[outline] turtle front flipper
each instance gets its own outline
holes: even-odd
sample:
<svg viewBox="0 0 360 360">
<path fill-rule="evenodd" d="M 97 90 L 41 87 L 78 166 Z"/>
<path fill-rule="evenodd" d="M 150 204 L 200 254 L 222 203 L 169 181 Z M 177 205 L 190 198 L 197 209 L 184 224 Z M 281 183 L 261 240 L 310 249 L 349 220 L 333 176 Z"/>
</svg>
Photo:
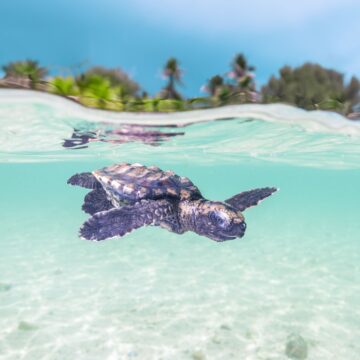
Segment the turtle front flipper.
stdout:
<svg viewBox="0 0 360 360">
<path fill-rule="evenodd" d="M 268 197 L 279 189 L 272 187 L 267 187 L 265 188 L 260 188 L 247 191 L 238 194 L 224 201 L 229 204 L 238 210 L 243 211 L 249 207 L 258 205 L 260 201 Z"/>
<path fill-rule="evenodd" d="M 82 206 L 82 210 L 87 213 L 91 215 L 95 214 L 95 213 L 112 209 L 114 207 L 110 200 L 107 198 L 105 190 L 101 188 L 97 189 L 95 189 L 90 192 L 85 196 L 83 205 Z"/>
<path fill-rule="evenodd" d="M 154 225 L 171 215 L 174 211 L 174 206 L 171 201 L 165 200 L 143 200 L 133 205 L 127 205 L 120 208 L 114 208 L 107 211 L 103 211 L 95 214 L 83 224 L 80 230 L 80 236 L 84 239 L 98 241 L 116 237 L 121 237 L 135 229 L 139 228 L 146 225 Z"/>
<path fill-rule="evenodd" d="M 83 172 L 85 173 L 76 174 L 69 178 L 67 182 L 68 184 L 73 185 L 79 186 L 90 189 L 96 189 L 101 187 L 101 185 L 97 180 L 93 174 L 89 172 Z"/>
</svg>

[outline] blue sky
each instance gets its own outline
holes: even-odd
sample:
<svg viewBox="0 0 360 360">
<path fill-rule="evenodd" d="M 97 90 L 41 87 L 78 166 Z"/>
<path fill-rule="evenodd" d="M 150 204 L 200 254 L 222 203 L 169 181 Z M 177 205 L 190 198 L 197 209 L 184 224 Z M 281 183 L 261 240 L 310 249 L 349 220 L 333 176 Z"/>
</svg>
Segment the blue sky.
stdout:
<svg viewBox="0 0 360 360">
<path fill-rule="evenodd" d="M 234 53 L 243 52 L 257 69 L 256 73 L 258 85 L 262 84 L 284 64 L 295 66 L 307 61 L 319 62 L 325 66 L 337 69 L 349 76 L 354 74 L 360 77 L 360 0 L 304 0 L 300 1 L 230 0 L 127 0 L 3 0 L 0 5 L 1 20 L 0 25 L 0 65 L 15 59 L 33 58 L 50 67 L 53 72 L 66 72 L 66 68 L 81 64 L 85 66 L 99 64 L 111 67 L 122 67 L 150 93 L 155 93 L 162 86 L 161 67 L 170 55 L 178 58 L 184 70 L 184 86 L 180 90 L 190 96 L 200 95 L 200 88 L 210 76 L 227 72 Z"/>
</svg>

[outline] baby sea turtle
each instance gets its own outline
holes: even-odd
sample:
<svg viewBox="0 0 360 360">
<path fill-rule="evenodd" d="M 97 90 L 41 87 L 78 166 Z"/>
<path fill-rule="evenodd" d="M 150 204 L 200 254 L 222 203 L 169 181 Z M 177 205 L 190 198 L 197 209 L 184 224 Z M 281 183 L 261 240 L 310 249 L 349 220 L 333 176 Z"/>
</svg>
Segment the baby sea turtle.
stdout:
<svg viewBox="0 0 360 360">
<path fill-rule="evenodd" d="M 206 200 L 195 185 L 188 178 L 179 176 L 170 171 L 164 171 L 154 166 L 144 166 L 140 164 L 120 163 L 91 172 L 75 174 L 68 180 L 69 184 L 92 189 L 86 196 L 82 209 L 93 216 L 82 225 L 80 232 L 80 236 L 85 239 L 97 241 L 125 235 L 133 230 L 146 225 L 153 225 L 161 227 L 181 235 L 188 230 L 216 241 L 232 240 L 244 236 L 246 225 L 242 211 L 257 204 L 277 190 L 273 187 L 260 188 L 240 193 L 222 202 Z"/>
</svg>

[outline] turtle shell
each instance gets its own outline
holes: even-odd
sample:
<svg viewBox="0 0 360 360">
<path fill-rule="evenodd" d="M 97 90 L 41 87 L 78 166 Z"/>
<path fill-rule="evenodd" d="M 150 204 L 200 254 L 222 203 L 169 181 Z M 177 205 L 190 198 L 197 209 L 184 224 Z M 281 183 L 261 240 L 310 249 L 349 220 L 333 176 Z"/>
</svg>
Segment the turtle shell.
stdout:
<svg viewBox="0 0 360 360">
<path fill-rule="evenodd" d="M 182 200 L 198 199 L 202 197 L 199 190 L 188 178 L 179 176 L 171 171 L 164 171 L 154 166 L 146 166 L 139 164 L 120 163 L 93 172 L 93 174 L 103 187 L 114 205 L 125 203 L 131 204 L 143 199 L 151 199 L 172 198 Z"/>
</svg>

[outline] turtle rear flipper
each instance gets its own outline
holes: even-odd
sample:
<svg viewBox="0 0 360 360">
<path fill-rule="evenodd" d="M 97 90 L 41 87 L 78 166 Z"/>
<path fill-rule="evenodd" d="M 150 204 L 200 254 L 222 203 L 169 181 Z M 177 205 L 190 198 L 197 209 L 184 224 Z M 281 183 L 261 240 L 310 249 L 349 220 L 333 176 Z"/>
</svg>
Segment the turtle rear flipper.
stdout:
<svg viewBox="0 0 360 360">
<path fill-rule="evenodd" d="M 113 208 L 115 208 L 114 207 L 110 200 L 107 199 L 106 192 L 101 188 L 97 189 L 95 189 L 90 192 L 85 196 L 83 205 L 82 206 L 82 210 L 87 213 L 92 215 L 98 212 L 109 210 Z"/>
<path fill-rule="evenodd" d="M 127 205 L 120 208 L 114 208 L 107 211 L 103 211 L 95 214 L 83 224 L 80 230 L 80 236 L 84 239 L 98 241 L 116 237 L 121 237 L 135 229 L 142 227 L 142 226 L 155 224 L 165 219 L 173 213 L 173 204 L 166 200 L 155 201 L 153 200 L 143 200 L 133 205 Z"/>
<path fill-rule="evenodd" d="M 88 172 L 83 172 L 85 173 L 76 174 L 69 178 L 67 182 L 68 184 L 73 185 L 79 186 L 90 189 L 94 189 L 101 188 L 100 184 L 92 173 Z"/>
<path fill-rule="evenodd" d="M 247 191 L 238 194 L 224 201 L 229 204 L 238 210 L 243 211 L 249 207 L 258 205 L 260 201 L 268 197 L 279 189 L 272 187 L 267 187 L 265 188 L 260 188 Z"/>
</svg>

